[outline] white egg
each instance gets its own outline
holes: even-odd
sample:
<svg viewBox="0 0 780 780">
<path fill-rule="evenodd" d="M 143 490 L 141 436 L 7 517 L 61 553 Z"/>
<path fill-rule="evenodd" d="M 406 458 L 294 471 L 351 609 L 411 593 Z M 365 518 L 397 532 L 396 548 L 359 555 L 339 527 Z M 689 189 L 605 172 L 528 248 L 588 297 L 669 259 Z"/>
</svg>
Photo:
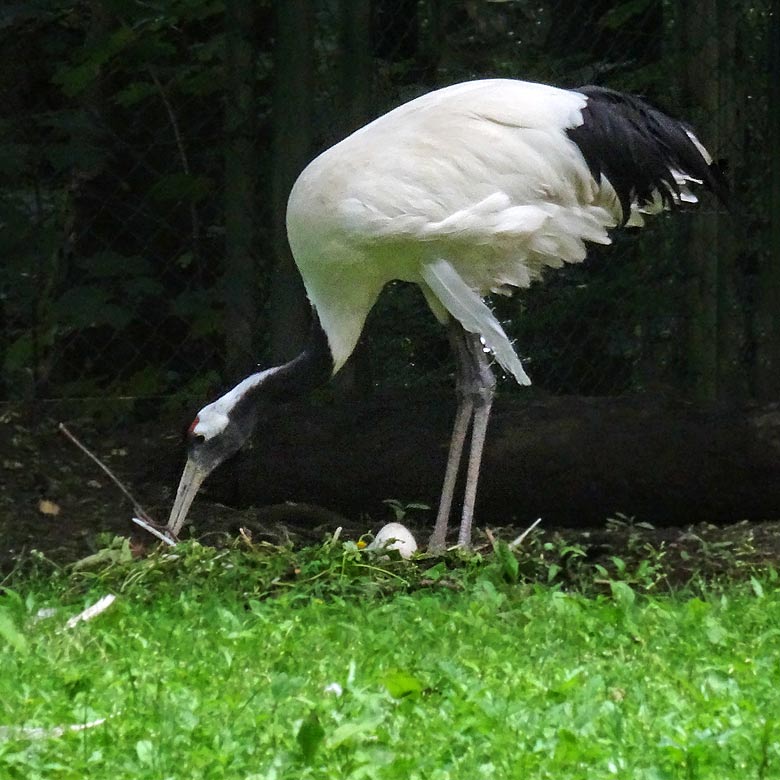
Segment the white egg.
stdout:
<svg viewBox="0 0 780 780">
<path fill-rule="evenodd" d="M 415 539 L 411 532 L 403 525 L 396 522 L 392 522 L 387 524 L 380 529 L 372 542 L 368 545 L 366 549 L 375 551 L 380 550 L 397 550 L 403 559 L 408 559 L 417 551 L 418 547 Z"/>
</svg>

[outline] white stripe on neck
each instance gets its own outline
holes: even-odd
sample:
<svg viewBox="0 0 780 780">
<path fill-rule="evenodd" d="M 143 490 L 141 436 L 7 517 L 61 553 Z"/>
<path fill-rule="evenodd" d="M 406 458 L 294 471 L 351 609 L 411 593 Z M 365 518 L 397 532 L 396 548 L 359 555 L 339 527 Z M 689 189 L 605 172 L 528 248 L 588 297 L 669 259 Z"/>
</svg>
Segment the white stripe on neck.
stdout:
<svg viewBox="0 0 780 780">
<path fill-rule="evenodd" d="M 198 436 L 203 436 L 206 441 L 222 433 L 228 425 L 231 413 L 235 406 L 246 394 L 250 390 L 262 383 L 269 376 L 277 372 L 280 367 L 272 367 L 272 368 L 250 375 L 221 397 L 201 409 L 197 416 L 197 422 L 192 429 L 192 433 Z"/>
</svg>

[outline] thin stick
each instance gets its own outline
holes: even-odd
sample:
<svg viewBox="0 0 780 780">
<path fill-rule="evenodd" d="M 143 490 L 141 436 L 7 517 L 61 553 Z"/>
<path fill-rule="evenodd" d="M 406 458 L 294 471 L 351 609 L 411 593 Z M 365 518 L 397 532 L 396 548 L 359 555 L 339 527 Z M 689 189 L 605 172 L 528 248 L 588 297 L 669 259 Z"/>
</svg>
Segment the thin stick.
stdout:
<svg viewBox="0 0 780 780">
<path fill-rule="evenodd" d="M 153 525 L 158 525 L 154 521 L 125 486 L 107 466 L 83 444 L 73 435 L 63 423 L 59 423 L 58 428 L 66 437 L 99 466 L 114 483 L 130 501 L 133 505 L 133 509 L 140 518 Z"/>
<path fill-rule="evenodd" d="M 542 521 L 542 517 L 539 517 L 522 533 L 514 540 L 508 545 L 511 550 L 519 546 L 533 529 L 537 527 Z"/>
<path fill-rule="evenodd" d="M 155 526 L 150 524 L 139 518 L 133 517 L 131 521 L 170 546 L 175 546 L 176 541 L 167 534 L 171 532 L 158 530 Z"/>
<path fill-rule="evenodd" d="M 154 67 L 148 65 L 147 70 L 159 94 L 168 116 L 178 151 L 182 169 L 185 175 L 190 176 L 190 166 L 187 152 L 181 132 L 178 119 L 165 86 L 161 82 Z M 194 202 L 191 198 L 189 207 L 190 213 L 192 241 L 194 254 L 198 257 L 200 241 L 200 229 L 198 213 Z"/>
</svg>

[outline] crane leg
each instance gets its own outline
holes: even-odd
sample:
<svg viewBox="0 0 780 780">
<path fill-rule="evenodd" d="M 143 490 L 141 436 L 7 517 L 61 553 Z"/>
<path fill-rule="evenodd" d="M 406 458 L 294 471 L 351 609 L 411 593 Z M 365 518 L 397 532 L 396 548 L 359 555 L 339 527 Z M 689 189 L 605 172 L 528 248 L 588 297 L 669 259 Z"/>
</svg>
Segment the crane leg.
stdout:
<svg viewBox="0 0 780 780">
<path fill-rule="evenodd" d="M 474 366 L 475 383 L 472 388 L 474 407 L 470 450 L 458 543 L 461 548 L 467 549 L 471 547 L 472 524 L 482 458 L 490 414 L 495 393 L 496 381 L 479 336 L 467 333 L 467 342 Z"/>
<path fill-rule="evenodd" d="M 487 426 L 496 382 L 479 336 L 464 330 L 458 321 L 451 319 L 449 333 L 457 367 L 456 389 L 458 404 L 451 440 L 441 497 L 434 530 L 428 544 L 428 549 L 434 552 L 444 550 L 449 520 L 464 444 L 473 418 L 473 427 L 461 526 L 459 534 L 459 545 L 466 548 L 470 547 L 471 528 L 479 471 Z"/>
<path fill-rule="evenodd" d="M 460 398 L 453 428 L 443 486 L 434 530 L 428 542 L 428 549 L 432 552 L 442 552 L 445 547 L 449 520 L 457 479 L 463 448 L 473 413 L 473 402 L 471 398 L 464 396 Z"/>
</svg>

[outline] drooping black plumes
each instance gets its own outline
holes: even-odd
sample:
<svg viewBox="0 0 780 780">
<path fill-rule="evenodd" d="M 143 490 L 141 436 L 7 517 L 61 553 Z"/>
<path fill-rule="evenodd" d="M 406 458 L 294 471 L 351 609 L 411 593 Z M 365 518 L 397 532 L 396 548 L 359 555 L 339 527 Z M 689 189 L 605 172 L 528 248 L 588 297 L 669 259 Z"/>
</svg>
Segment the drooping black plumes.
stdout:
<svg viewBox="0 0 780 780">
<path fill-rule="evenodd" d="M 727 201 L 727 185 L 718 164 L 708 161 L 692 138 L 692 130 L 684 123 L 672 118 L 636 97 L 602 87 L 585 86 L 574 90 L 585 95 L 589 101 L 582 111 L 583 123 L 566 131 L 568 136 L 579 147 L 595 180 L 600 181 L 602 176 L 609 180 L 617 195 L 623 211 L 623 225 L 629 220 L 632 202 L 642 206 L 652 202 L 657 191 L 666 207 L 679 205 L 680 187 L 674 176 L 674 171 L 699 180 L 723 202 Z"/>
</svg>

